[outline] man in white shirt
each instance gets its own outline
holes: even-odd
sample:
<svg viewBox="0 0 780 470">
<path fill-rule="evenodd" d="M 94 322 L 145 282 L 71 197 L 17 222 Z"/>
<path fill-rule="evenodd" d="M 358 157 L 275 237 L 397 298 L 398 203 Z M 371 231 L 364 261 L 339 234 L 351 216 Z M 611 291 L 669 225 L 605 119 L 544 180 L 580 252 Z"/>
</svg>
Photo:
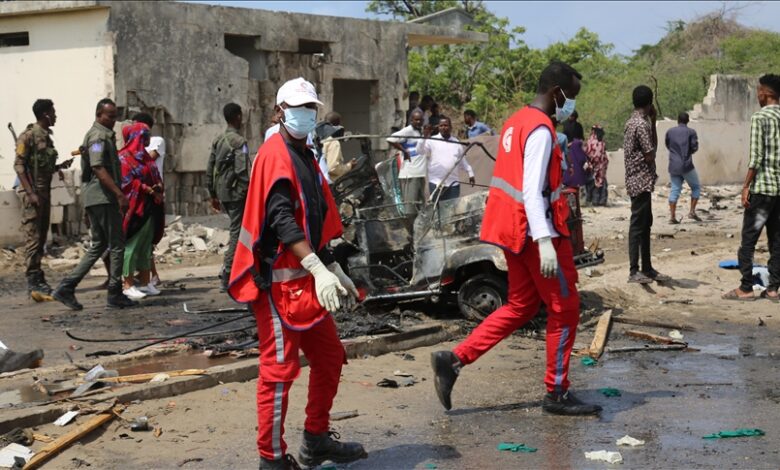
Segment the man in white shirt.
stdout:
<svg viewBox="0 0 780 470">
<path fill-rule="evenodd" d="M 425 188 L 427 165 L 425 158 L 418 156 L 417 145 L 422 136 L 421 132 L 423 124 L 423 113 L 416 108 L 411 114 L 410 120 L 411 124 L 393 134 L 386 141 L 393 147 L 402 153 L 403 159 L 398 177 L 402 199 L 404 203 L 404 212 L 412 222 L 416 216 L 419 208 L 425 201 Z"/>
<path fill-rule="evenodd" d="M 428 170 L 428 182 L 431 200 L 446 200 L 460 197 L 460 178 L 459 169 L 469 174 L 469 181 L 473 187 L 475 182 L 474 173 L 472 168 L 465 158 L 461 158 L 465 148 L 458 139 L 451 135 L 451 120 L 447 117 L 441 116 L 438 127 L 439 133 L 438 138 L 430 139 L 432 128 L 427 126 L 424 130 L 424 140 L 419 141 L 417 148 L 417 153 L 426 158 Z M 441 192 L 440 198 L 436 191 L 438 187 Z"/>
</svg>

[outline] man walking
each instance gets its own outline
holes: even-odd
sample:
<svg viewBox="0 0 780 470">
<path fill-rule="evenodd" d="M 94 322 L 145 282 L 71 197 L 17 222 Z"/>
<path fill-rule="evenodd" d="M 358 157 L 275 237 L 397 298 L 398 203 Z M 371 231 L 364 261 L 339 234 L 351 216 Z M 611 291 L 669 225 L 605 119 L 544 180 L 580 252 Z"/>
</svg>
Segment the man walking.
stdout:
<svg viewBox="0 0 780 470">
<path fill-rule="evenodd" d="M 136 306 L 137 302 L 128 299 L 122 292 L 122 275 L 125 241 L 123 229 L 123 215 L 129 204 L 121 189 L 121 169 L 116 146 L 116 136 L 113 130 L 117 116 L 116 104 L 110 99 L 104 98 L 98 102 L 96 110 L 96 121 L 85 136 L 81 149 L 82 186 L 81 195 L 90 223 L 92 242 L 90 247 L 76 268 L 63 279 L 52 294 L 54 298 L 73 310 L 80 310 L 84 307 L 75 298 L 75 289 L 99 258 L 109 249 L 110 266 L 107 303 L 108 308 L 122 308 Z"/>
<path fill-rule="evenodd" d="M 35 294 L 50 295 L 52 290 L 46 281 L 41 265 L 50 224 L 51 190 L 52 175 L 60 168 L 56 163 L 58 154 L 54 147 L 51 137 L 53 127 L 56 121 L 56 114 L 52 100 L 46 99 L 37 99 L 32 108 L 37 122 L 28 125 L 24 132 L 18 136 L 14 166 L 20 184 L 15 188 L 22 204 L 22 228 L 25 238 L 25 259 L 28 293 Z"/>
<path fill-rule="evenodd" d="M 536 97 L 531 104 L 513 114 L 504 125 L 481 230 L 481 241 L 503 247 L 508 267 L 508 302 L 488 316 L 467 338 L 452 351 L 441 351 L 431 354 L 435 389 L 442 404 L 448 411 L 451 407 L 451 391 L 462 367 L 472 363 L 506 337 L 529 321 L 538 313 L 542 301 L 547 307 L 547 370 L 544 380 L 547 389 L 542 408 L 549 413 L 568 415 L 586 415 L 599 413 L 602 407 L 583 403 L 569 392 L 568 369 L 579 318 L 579 296 L 576 285 L 577 277 L 567 223 L 569 209 L 566 196 L 562 196 L 562 156 L 549 115 L 554 115 L 561 120 L 566 119 L 574 109 L 582 75 L 567 64 L 556 61 L 547 66 L 541 74 Z"/>
<path fill-rule="evenodd" d="M 386 141 L 393 147 L 401 152 L 403 158 L 398 176 L 404 214 L 408 217 L 410 227 L 417 214 L 420 206 L 425 202 L 425 190 L 427 170 L 427 163 L 425 158 L 418 155 L 417 148 L 423 125 L 423 112 L 419 109 L 414 109 L 410 116 L 410 124 L 395 133 Z"/>
<path fill-rule="evenodd" d="M 223 114 L 227 124 L 226 130 L 213 141 L 206 171 L 206 178 L 207 188 L 210 194 L 213 209 L 218 212 L 222 210 L 228 215 L 230 222 L 230 236 L 228 248 L 225 254 L 223 267 L 220 275 L 222 292 L 226 290 L 231 271 L 235 249 L 239 237 L 244 209 L 244 204 L 248 189 L 251 166 L 246 139 L 240 133 L 243 116 L 241 107 L 234 103 L 229 103 L 223 107 Z"/>
<path fill-rule="evenodd" d="M 649 284 L 654 281 L 663 282 L 670 281 L 671 278 L 658 272 L 652 267 L 650 243 L 651 228 L 653 222 L 652 205 L 652 194 L 657 177 L 655 164 L 657 145 L 656 120 L 656 110 L 653 104 L 653 92 L 649 87 L 642 85 L 635 88 L 632 95 L 634 110 L 624 127 L 624 150 L 626 190 L 631 199 L 631 212 L 628 242 L 630 270 L 629 283 Z M 640 252 L 642 267 L 640 272 L 639 265 Z"/>
<path fill-rule="evenodd" d="M 687 182 L 691 189 L 691 199 L 688 217 L 693 220 L 700 222 L 701 220 L 695 212 L 701 189 L 698 176 L 691 157 L 698 149 L 698 139 L 696 131 L 688 127 L 689 115 L 682 111 L 678 116 L 678 126 L 668 130 L 665 137 L 665 144 L 669 152 L 669 170 L 671 182 L 671 189 L 669 198 L 670 212 L 669 224 L 680 224 L 676 217 L 676 206 L 682 189 L 683 181 Z"/>
<path fill-rule="evenodd" d="M 768 264 L 769 274 L 769 282 L 762 296 L 778 303 L 778 287 L 780 287 L 780 75 L 769 74 L 760 77 L 757 93 L 758 100 L 761 107 L 751 118 L 750 147 L 748 170 L 743 186 L 741 200 L 744 209 L 741 243 L 738 253 L 738 262 L 741 275 L 740 287 L 726 293 L 722 297 L 729 300 L 754 300 L 753 289 L 753 261 L 755 248 L 764 226 L 766 226 L 770 257 Z"/>
<path fill-rule="evenodd" d="M 442 116 L 438 127 L 439 135 L 431 140 L 431 129 L 428 125 L 424 130 L 424 139 L 419 141 L 417 145 L 417 153 L 428 160 L 428 183 L 431 200 L 446 200 L 460 197 L 459 170 L 461 169 L 468 173 L 471 185 L 475 185 L 475 176 L 472 168 L 465 158 L 461 158 L 465 147 L 461 145 L 458 139 L 451 135 L 451 122 L 448 117 Z M 439 186 L 441 194 L 436 193 Z"/>
<path fill-rule="evenodd" d="M 338 388 L 342 366 L 346 361 L 345 351 L 339 339 L 332 313 L 344 306 L 349 307 L 357 298 L 357 290 L 336 261 L 327 244 L 342 233 L 340 216 L 329 187 L 317 165 L 313 152 L 306 145 L 307 135 L 315 129 L 318 98 L 313 85 L 302 78 L 287 81 L 280 89 L 278 96 L 283 113 L 280 131 L 262 145 L 256 157 L 246 204 L 247 210 L 241 226 L 242 233 L 231 272 L 229 293 L 237 302 L 250 303 L 256 319 L 260 353 L 260 373 L 257 392 L 258 432 L 257 445 L 261 458 L 260 469 L 297 469 L 294 459 L 285 453 L 287 447 L 283 437 L 289 390 L 300 372 L 299 350 L 303 351 L 309 363 L 310 376 L 302 445 L 298 457 L 309 468 L 328 460 L 338 463 L 347 463 L 368 456 L 360 444 L 338 442 L 329 431 L 329 413 Z"/>
</svg>

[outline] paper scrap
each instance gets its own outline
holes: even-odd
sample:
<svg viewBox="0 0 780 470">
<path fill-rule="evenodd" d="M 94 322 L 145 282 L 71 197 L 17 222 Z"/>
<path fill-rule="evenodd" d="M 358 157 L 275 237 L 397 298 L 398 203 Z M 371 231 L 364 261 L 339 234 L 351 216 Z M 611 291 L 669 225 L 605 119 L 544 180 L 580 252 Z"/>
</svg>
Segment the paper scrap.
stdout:
<svg viewBox="0 0 780 470">
<path fill-rule="evenodd" d="M 604 461 L 611 464 L 622 463 L 623 461 L 621 454 L 619 452 L 615 452 L 603 450 L 599 450 L 601 451 L 585 452 L 585 456 L 587 459 L 599 461 Z"/>
<path fill-rule="evenodd" d="M 12 443 L 0 450 L 0 467 L 7 468 L 12 468 L 15 464 L 15 457 L 22 458 L 26 463 L 34 456 L 34 452 L 30 449 L 19 444 Z"/>
<path fill-rule="evenodd" d="M 150 383 L 158 383 L 163 382 L 169 379 L 170 377 L 168 374 L 164 373 L 159 373 L 154 376 L 150 381 Z"/>
<path fill-rule="evenodd" d="M 64 414 L 57 419 L 54 423 L 56 425 L 61 427 L 66 425 L 72 421 L 79 413 L 79 411 L 69 411 Z"/>
<path fill-rule="evenodd" d="M 668 335 L 670 339 L 678 340 L 682 340 L 684 337 L 682 333 L 678 330 L 671 330 Z"/>
<path fill-rule="evenodd" d="M 616 443 L 618 446 L 625 445 L 633 447 L 643 445 L 645 444 L 645 441 L 634 438 L 628 435 L 627 435 L 619 439 L 618 439 Z"/>
</svg>

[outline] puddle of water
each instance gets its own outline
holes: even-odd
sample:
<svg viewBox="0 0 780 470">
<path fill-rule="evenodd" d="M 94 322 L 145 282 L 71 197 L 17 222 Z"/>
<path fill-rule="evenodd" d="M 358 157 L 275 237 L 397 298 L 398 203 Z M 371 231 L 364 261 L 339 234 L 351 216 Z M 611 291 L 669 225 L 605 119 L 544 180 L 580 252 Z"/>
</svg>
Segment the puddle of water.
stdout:
<svg viewBox="0 0 780 470">
<path fill-rule="evenodd" d="M 227 355 L 215 358 L 209 357 L 198 351 L 181 353 L 155 357 L 136 362 L 131 363 L 117 369 L 120 376 L 149 373 L 163 372 L 175 370 L 194 369 L 205 369 L 211 367 L 235 362 L 237 360 Z"/>
</svg>

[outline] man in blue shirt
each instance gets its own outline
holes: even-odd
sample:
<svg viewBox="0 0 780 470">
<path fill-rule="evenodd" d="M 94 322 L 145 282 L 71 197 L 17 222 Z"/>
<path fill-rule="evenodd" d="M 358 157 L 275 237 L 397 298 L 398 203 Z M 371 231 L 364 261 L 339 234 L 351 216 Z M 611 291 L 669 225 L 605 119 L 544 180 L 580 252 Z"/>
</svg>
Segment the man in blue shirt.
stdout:
<svg viewBox="0 0 780 470">
<path fill-rule="evenodd" d="M 476 120 L 477 115 L 475 111 L 469 109 L 464 112 L 464 121 L 467 127 L 467 138 L 471 139 L 480 135 L 488 133 L 490 135 L 494 135 L 493 131 L 490 127 L 483 123 Z"/>
<path fill-rule="evenodd" d="M 683 112 L 678 115 L 678 126 L 668 130 L 665 139 L 666 146 L 669 151 L 669 171 L 672 184 L 669 199 L 671 224 L 680 224 L 676 217 L 676 206 L 685 180 L 692 190 L 690 206 L 689 218 L 696 221 L 701 221 L 695 211 L 701 188 L 698 176 L 693 163 L 692 156 L 698 149 L 698 140 L 696 131 L 688 127 L 689 117 L 687 113 Z"/>
</svg>

